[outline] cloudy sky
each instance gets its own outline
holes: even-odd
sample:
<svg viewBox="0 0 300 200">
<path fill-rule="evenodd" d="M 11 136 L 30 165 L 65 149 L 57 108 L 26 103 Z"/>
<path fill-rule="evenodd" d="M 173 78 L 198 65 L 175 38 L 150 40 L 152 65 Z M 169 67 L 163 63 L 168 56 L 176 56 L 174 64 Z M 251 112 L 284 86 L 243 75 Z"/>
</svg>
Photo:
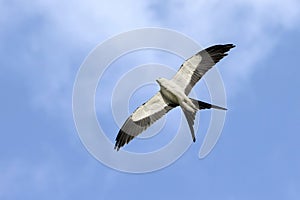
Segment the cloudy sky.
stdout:
<svg viewBox="0 0 300 200">
<path fill-rule="evenodd" d="M 287 0 L 283 2 L 272 0 L 235 0 L 228 2 L 218 0 L 204 1 L 157 1 L 135 1 L 131 0 L 117 1 L 60 1 L 36 0 L 28 1 L 0 0 L 0 67 L 1 102 L 0 179 L 0 199 L 7 199 L 141 199 L 181 199 L 186 198 L 213 199 L 280 199 L 295 200 L 300 198 L 300 159 L 299 155 L 300 133 L 300 80 L 298 76 L 300 72 L 298 63 L 300 39 L 300 2 L 296 0 Z M 167 168 L 147 174 L 130 174 L 117 171 L 102 164 L 89 154 L 79 138 L 73 121 L 72 108 L 72 91 L 77 71 L 89 52 L 107 39 L 122 32 L 144 27 L 157 27 L 173 29 L 192 38 L 204 47 L 219 43 L 233 43 L 237 46 L 228 57 L 217 66 L 222 75 L 227 95 L 228 110 L 225 124 L 221 138 L 209 156 L 202 160 L 198 160 L 198 153 L 205 130 L 198 130 L 198 143 L 193 144 L 181 158 Z M 178 63 L 182 61 L 174 56 L 169 57 L 163 53 L 146 51 L 137 53 L 139 62 L 132 61 L 134 57 L 124 58 L 125 72 L 135 65 L 149 62 Z M 115 122 L 106 122 L 109 131 L 113 134 L 107 137 L 113 140 L 117 127 Z M 140 104 L 137 99 L 131 103 L 131 111 Z M 203 114 L 203 129 L 207 127 L 205 117 L 209 112 Z M 99 121 L 101 119 L 101 105 L 97 105 Z M 138 95 L 145 94 L 148 99 L 149 95 L 145 90 Z M 107 88 L 111 88 L 111 83 L 107 82 Z M 172 66 L 175 70 L 179 66 Z M 204 92 L 203 99 L 207 98 Z"/>
</svg>

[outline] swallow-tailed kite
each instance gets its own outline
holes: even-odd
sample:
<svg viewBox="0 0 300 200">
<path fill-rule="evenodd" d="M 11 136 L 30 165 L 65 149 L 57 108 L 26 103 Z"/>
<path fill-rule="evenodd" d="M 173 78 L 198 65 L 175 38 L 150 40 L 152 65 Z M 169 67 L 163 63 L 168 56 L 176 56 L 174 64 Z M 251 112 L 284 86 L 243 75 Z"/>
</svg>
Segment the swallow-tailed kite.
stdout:
<svg viewBox="0 0 300 200">
<path fill-rule="evenodd" d="M 138 108 L 130 115 L 121 128 L 116 138 L 115 149 L 118 150 L 134 138 L 145 130 L 156 121 L 173 108 L 180 106 L 187 120 L 192 136 L 194 143 L 196 141 L 193 126 L 196 113 L 198 110 L 214 108 L 216 109 L 227 110 L 221 107 L 200 101 L 187 97 L 193 87 L 203 76 L 211 68 L 224 57 L 228 55 L 227 53 L 230 49 L 236 47 L 232 44 L 226 44 L 224 45 L 215 45 L 199 52 L 184 62 L 174 77 L 170 80 L 164 78 L 160 78 L 156 80 L 160 87 L 160 90 L 149 100 Z"/>
</svg>

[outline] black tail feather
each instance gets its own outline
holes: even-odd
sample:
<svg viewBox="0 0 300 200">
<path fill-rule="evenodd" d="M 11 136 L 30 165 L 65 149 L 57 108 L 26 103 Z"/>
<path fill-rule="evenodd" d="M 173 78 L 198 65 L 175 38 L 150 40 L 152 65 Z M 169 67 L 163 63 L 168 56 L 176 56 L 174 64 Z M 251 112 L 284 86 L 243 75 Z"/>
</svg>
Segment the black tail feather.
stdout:
<svg viewBox="0 0 300 200">
<path fill-rule="evenodd" d="M 211 109 L 211 108 L 223 110 L 227 110 L 228 109 L 218 106 L 214 105 L 201 101 L 190 98 L 195 106 L 200 110 L 205 109 Z"/>
</svg>

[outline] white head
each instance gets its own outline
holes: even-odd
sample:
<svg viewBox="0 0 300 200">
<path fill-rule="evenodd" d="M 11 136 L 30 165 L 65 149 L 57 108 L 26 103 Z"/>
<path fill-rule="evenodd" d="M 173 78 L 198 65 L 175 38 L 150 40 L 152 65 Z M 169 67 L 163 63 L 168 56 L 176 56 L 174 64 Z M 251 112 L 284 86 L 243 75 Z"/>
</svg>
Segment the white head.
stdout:
<svg viewBox="0 0 300 200">
<path fill-rule="evenodd" d="M 164 78 L 159 78 L 155 81 L 161 86 L 165 84 L 164 83 L 168 80 Z"/>
</svg>

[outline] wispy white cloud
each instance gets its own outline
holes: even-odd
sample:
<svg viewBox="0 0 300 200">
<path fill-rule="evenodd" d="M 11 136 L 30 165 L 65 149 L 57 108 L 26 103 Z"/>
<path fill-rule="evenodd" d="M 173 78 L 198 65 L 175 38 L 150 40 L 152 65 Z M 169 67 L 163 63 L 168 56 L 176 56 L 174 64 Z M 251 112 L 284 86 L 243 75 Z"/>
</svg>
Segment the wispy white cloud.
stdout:
<svg viewBox="0 0 300 200">
<path fill-rule="evenodd" d="M 226 84 L 234 86 L 237 81 L 246 80 L 255 69 L 255 63 L 270 52 L 283 31 L 293 29 L 299 24 L 300 8 L 299 1 L 293 0 L 282 2 L 269 0 L 245 1 L 236 0 L 228 2 L 218 0 L 208 1 L 141 1 L 137 2 L 132 0 L 103 2 L 95 0 L 83 3 L 79 1 L 41 1 L 37 0 L 30 3 L 2 3 L 1 25 L 7 28 L 0 32 L 10 31 L 14 26 L 21 26 L 25 21 L 37 18 L 41 20 L 38 30 L 30 32 L 27 38 L 28 49 L 20 53 L 27 54 L 26 65 L 31 66 L 26 70 L 31 73 L 38 70 L 40 78 L 34 78 L 36 87 L 35 104 L 51 112 L 56 107 L 60 110 L 66 108 L 70 111 L 70 96 L 66 96 L 66 90 L 70 90 L 73 84 L 75 72 L 80 62 L 84 57 L 96 44 L 117 33 L 139 27 L 150 26 L 160 26 L 174 29 L 183 32 L 198 41 L 201 45 L 206 46 L 221 42 L 232 42 L 237 44 L 237 48 L 227 63 L 226 69 L 222 69 L 225 75 Z M 37 53 L 41 54 L 40 63 L 37 63 Z M 38 22 L 33 21 L 30 28 Z"/>
<path fill-rule="evenodd" d="M 25 78 L 30 82 L 30 90 L 32 90 L 33 104 L 36 107 L 46 111 L 50 114 L 67 113 L 68 118 L 71 111 L 71 98 L 72 88 L 76 72 L 84 58 L 92 48 L 100 42 L 113 35 L 123 31 L 142 26 L 148 22 L 150 17 L 147 11 L 147 2 L 135 2 L 131 0 L 119 2 L 117 1 L 110 1 L 110 3 L 98 1 L 90 1 L 86 4 L 79 1 L 40 1 L 31 1 L 31 4 L 13 1 L 9 3 L 1 2 L 1 25 L 0 36 L 5 44 L 12 46 L 7 40 L 11 40 L 17 43 L 11 57 L 18 57 L 18 63 L 14 66 L 19 72 L 23 73 Z M 2 51 L 7 53 L 7 50 L 2 46 Z M 8 70 L 13 66 L 7 66 Z M 65 115 L 58 114 L 63 117 Z"/>
<path fill-rule="evenodd" d="M 272 49 L 280 37 L 281 32 L 299 27 L 300 3 L 295 0 L 289 0 L 284 3 L 269 0 L 245 1 L 236 0 L 228 2 L 218 0 L 206 1 L 144 1 L 136 2 L 132 0 L 126 0 L 121 3 L 116 1 L 104 2 L 94 0 L 87 3 L 83 3 L 79 1 L 40 1 L 36 0 L 29 4 L 17 2 L 5 3 L 1 1 L 1 26 L 5 28 L 0 30 L 0 34 L 5 41 L 5 35 L 14 35 L 21 38 L 16 46 L 16 56 L 20 63 L 16 65 L 18 72 L 24 73 L 32 91 L 32 102 L 33 106 L 58 117 L 65 117 L 69 119 L 71 115 L 71 94 L 76 72 L 84 58 L 95 45 L 117 33 L 139 27 L 150 26 L 160 26 L 174 29 L 190 36 L 204 46 L 222 42 L 234 42 L 238 47 L 230 53 L 230 57 L 222 62 L 225 66 L 219 67 L 223 73 L 229 97 L 234 96 L 241 86 L 240 82 L 247 80 L 257 68 L 255 63 L 266 56 Z"/>
<path fill-rule="evenodd" d="M 278 42 L 285 42 L 283 41 L 278 41 L 282 32 L 298 28 L 299 27 L 300 7 L 300 2 L 295 0 L 289 0 L 284 2 L 268 0 L 256 1 L 246 1 L 236 0 L 229 2 L 217 0 L 207 1 L 194 1 L 189 0 L 185 1 L 173 1 L 163 6 L 164 12 L 169 14 L 163 14 L 158 10 L 156 13 L 167 26 L 171 23 L 171 27 L 189 35 L 198 41 L 200 45 L 207 46 L 221 42 L 225 43 L 230 42 L 234 43 L 238 46 L 233 52 L 227 62 L 226 68 L 222 70 L 225 74 L 226 85 L 231 87 L 230 96 L 234 95 L 242 84 L 237 84 L 237 82 L 247 80 L 256 69 L 255 65 L 258 61 L 266 56 Z M 166 2 L 157 1 L 154 8 Z"/>
<path fill-rule="evenodd" d="M 109 2 L 92 0 L 84 3 L 81 1 L 75 0 L 73 1 L 39 1 L 33 6 L 38 10 L 42 10 L 51 21 L 54 27 L 63 38 L 67 40 L 73 40 L 84 44 L 89 43 L 95 44 L 108 37 L 121 31 L 126 31 L 126 30 L 147 24 L 150 20 L 151 16 L 147 8 L 147 2 L 143 1 L 136 2 L 132 0 L 118 1 L 114 0 Z"/>
</svg>

